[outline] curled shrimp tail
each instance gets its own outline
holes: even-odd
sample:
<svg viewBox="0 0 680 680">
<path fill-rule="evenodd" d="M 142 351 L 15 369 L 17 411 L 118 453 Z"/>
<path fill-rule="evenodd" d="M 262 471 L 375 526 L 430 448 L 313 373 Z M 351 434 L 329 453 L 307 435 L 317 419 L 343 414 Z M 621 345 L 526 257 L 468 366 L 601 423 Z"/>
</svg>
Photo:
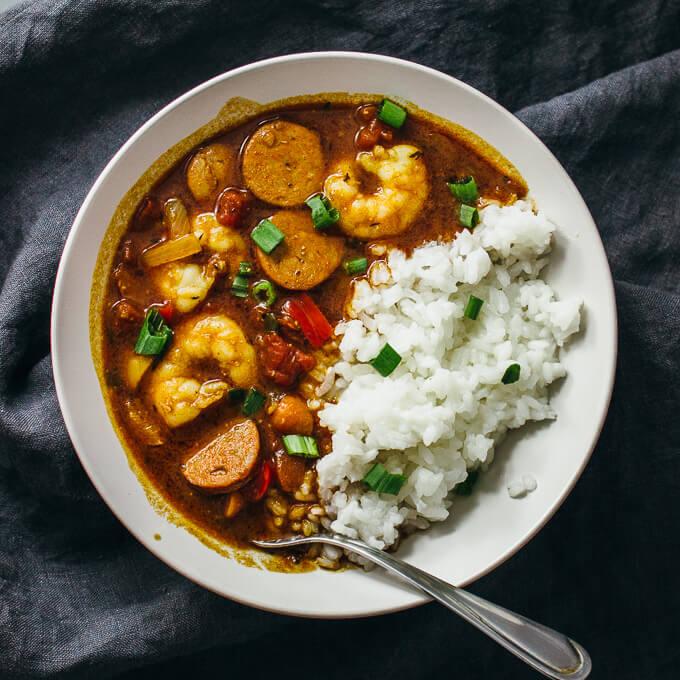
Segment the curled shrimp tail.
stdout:
<svg viewBox="0 0 680 680">
<path fill-rule="evenodd" d="M 393 236 L 403 233 L 414 223 L 423 207 L 429 191 L 429 185 L 426 168 L 421 158 L 422 154 L 415 146 L 404 144 L 387 149 L 378 145 L 371 151 L 359 153 L 354 160 L 341 162 L 325 182 L 324 189 L 327 196 L 340 215 L 339 226 L 347 235 L 364 240 Z M 374 177 L 378 184 L 375 190 L 369 193 L 362 191 L 361 172 Z"/>
<path fill-rule="evenodd" d="M 257 380 L 257 371 L 255 350 L 248 342 L 237 323 L 224 315 L 206 315 L 181 325 L 176 330 L 172 348 L 153 372 L 149 384 L 149 395 L 154 407 L 169 427 L 173 428 L 187 423 L 199 416 L 205 409 L 222 400 L 230 388 L 249 386 Z M 199 364 L 204 374 L 207 366 L 213 366 L 214 376 L 203 379 L 199 377 Z"/>
</svg>

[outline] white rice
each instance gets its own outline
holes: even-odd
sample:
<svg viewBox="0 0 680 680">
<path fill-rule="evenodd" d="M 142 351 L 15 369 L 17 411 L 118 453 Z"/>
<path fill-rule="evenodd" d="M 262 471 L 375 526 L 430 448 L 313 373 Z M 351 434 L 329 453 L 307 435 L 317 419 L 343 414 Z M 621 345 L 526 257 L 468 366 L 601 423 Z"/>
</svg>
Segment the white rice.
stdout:
<svg viewBox="0 0 680 680">
<path fill-rule="evenodd" d="M 537 277 L 547 260 L 554 225 L 541 215 L 533 213 L 531 203 L 520 201 L 509 207 L 489 206 L 480 212 L 480 223 L 473 232 L 465 231 L 448 244 L 430 243 L 417 248 L 409 258 L 399 250 L 390 250 L 386 264 L 372 267 L 369 281 L 357 283 L 351 305 L 351 320 L 338 325 L 341 358 L 323 389 L 327 402 L 319 413 L 321 423 L 332 431 L 332 452 L 321 459 L 317 467 L 321 497 L 334 531 L 359 538 L 380 549 L 395 543 L 400 532 L 425 527 L 448 516 L 451 490 L 467 477 L 467 470 L 490 464 L 495 447 L 508 429 L 522 426 L 527 421 L 556 417 L 548 402 L 547 385 L 566 374 L 557 354 L 567 338 L 579 329 L 581 300 L 557 301 L 551 288 Z M 371 491 L 360 481 L 378 460 L 391 472 L 405 474 L 408 478 L 397 497 Z M 375 357 L 387 341 L 403 358 L 392 374 L 384 378 L 367 362 Z M 476 322 L 463 317 L 463 313 L 470 294 L 485 300 Z M 520 363 L 520 381 L 505 386 L 500 379 L 511 363 Z"/>
<path fill-rule="evenodd" d="M 523 497 L 528 493 L 533 492 L 537 487 L 537 481 L 532 475 L 526 474 L 519 478 L 511 480 L 507 485 L 507 489 L 508 493 L 511 498 L 519 498 Z"/>
</svg>

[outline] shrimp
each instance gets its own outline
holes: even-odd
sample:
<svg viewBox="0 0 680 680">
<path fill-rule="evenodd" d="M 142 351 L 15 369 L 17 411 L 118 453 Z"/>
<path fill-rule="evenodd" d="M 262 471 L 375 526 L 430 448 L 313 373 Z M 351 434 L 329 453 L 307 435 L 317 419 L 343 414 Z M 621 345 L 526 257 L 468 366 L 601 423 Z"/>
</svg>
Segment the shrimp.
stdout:
<svg viewBox="0 0 680 680">
<path fill-rule="evenodd" d="M 242 236 L 233 228 L 220 224 L 217 220 L 214 213 L 202 213 L 192 217 L 192 229 L 194 234 L 200 241 L 203 246 L 220 254 L 233 264 L 235 261 L 236 269 L 240 261 L 245 259 L 248 251 L 247 246 Z"/>
<path fill-rule="evenodd" d="M 210 262 L 205 265 L 174 262 L 156 267 L 152 271 L 152 276 L 156 285 L 165 296 L 173 301 L 177 311 L 184 313 L 191 311 L 206 297 L 215 280 L 217 268 Z"/>
<path fill-rule="evenodd" d="M 425 165 L 421 159 L 422 153 L 414 146 L 402 144 L 387 149 L 376 145 L 373 150 L 359 153 L 354 161 L 343 161 L 325 181 L 324 190 L 327 197 L 340 214 L 339 226 L 347 235 L 364 240 L 392 236 L 403 233 L 414 221 L 423 207 L 429 191 L 429 185 Z M 378 188 L 372 193 L 363 193 L 360 175 L 361 170 L 373 176 L 378 180 Z"/>
<path fill-rule="evenodd" d="M 240 261 L 247 259 L 247 246 L 242 236 L 233 229 L 219 224 L 212 213 L 202 213 L 191 218 L 191 229 L 204 247 L 214 251 L 213 257 L 205 264 L 174 262 L 154 267 L 152 273 L 155 284 L 164 295 L 173 301 L 178 312 L 185 313 L 191 311 L 205 299 L 214 283 L 217 275 L 225 272 L 228 264 L 232 271 L 237 270 Z"/>
<path fill-rule="evenodd" d="M 169 427 L 174 428 L 193 420 L 205 409 L 222 399 L 231 387 L 248 387 L 257 380 L 257 366 L 255 350 L 249 343 L 238 324 L 225 315 L 217 314 L 194 318 L 176 328 L 172 346 L 150 377 L 149 384 L 149 395 L 155 408 Z M 209 367 L 208 361 L 218 365 L 219 377 L 202 381 L 196 375 L 199 363 Z"/>
</svg>

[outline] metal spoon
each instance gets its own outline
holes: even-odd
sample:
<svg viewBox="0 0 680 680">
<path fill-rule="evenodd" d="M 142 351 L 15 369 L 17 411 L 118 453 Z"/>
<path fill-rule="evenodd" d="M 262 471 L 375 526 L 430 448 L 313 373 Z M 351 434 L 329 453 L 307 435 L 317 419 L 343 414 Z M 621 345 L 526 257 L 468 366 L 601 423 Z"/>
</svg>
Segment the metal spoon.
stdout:
<svg viewBox="0 0 680 680">
<path fill-rule="evenodd" d="M 294 536 L 268 541 L 251 541 L 255 545 L 262 548 L 282 548 L 317 542 L 330 544 L 356 553 L 372 561 L 404 579 L 458 614 L 529 665 L 549 678 L 576 680 L 582 680 L 589 675 L 592 667 L 591 658 L 582 646 L 560 633 L 454 586 L 365 543 L 335 533 L 321 533 L 309 536 Z"/>
</svg>

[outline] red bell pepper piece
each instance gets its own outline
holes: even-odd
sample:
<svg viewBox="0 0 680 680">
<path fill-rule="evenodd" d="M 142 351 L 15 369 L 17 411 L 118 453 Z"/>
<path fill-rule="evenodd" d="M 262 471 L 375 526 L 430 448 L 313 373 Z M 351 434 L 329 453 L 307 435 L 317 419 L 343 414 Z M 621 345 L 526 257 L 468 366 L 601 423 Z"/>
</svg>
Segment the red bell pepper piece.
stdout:
<svg viewBox="0 0 680 680">
<path fill-rule="evenodd" d="M 159 313 L 164 319 L 167 322 L 171 322 L 174 313 L 173 306 L 172 302 L 168 300 L 160 304 L 155 304 L 150 306 L 157 308 Z"/>
<path fill-rule="evenodd" d="M 286 301 L 284 308 L 297 323 L 305 336 L 311 345 L 316 348 L 324 344 L 324 342 L 330 338 L 333 332 L 333 328 L 324 315 L 308 294 L 304 293 Z"/>
<path fill-rule="evenodd" d="M 264 495 L 271 483 L 273 468 L 273 464 L 268 460 L 263 462 L 260 470 L 257 475 L 247 487 L 247 495 L 251 501 L 259 501 Z"/>
</svg>

